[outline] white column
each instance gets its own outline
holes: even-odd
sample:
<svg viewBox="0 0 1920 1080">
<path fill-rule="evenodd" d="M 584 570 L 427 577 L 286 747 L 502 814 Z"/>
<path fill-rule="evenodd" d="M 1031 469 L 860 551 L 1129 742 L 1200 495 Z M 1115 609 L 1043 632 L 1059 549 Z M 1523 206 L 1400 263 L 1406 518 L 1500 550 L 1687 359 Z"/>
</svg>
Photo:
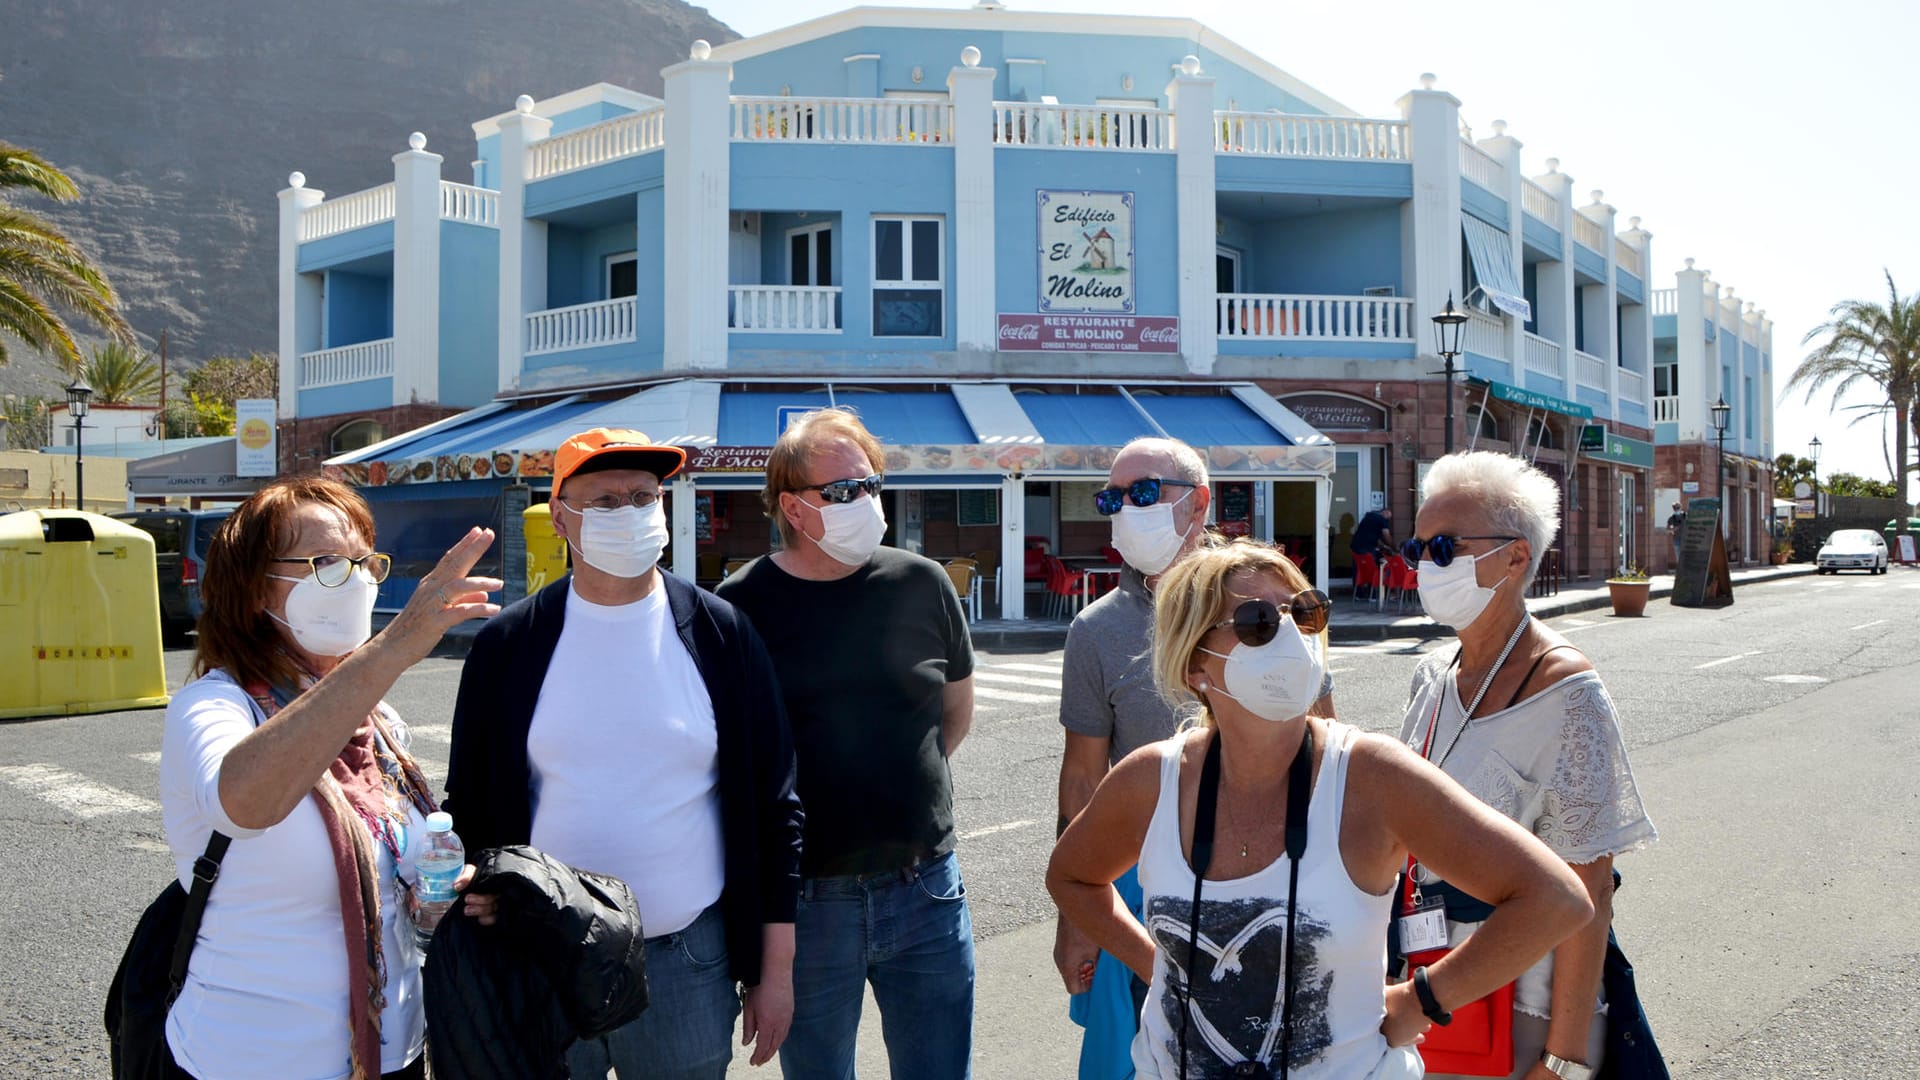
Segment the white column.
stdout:
<svg viewBox="0 0 1920 1080">
<path fill-rule="evenodd" d="M 1618 273 L 1615 225 L 1617 210 L 1604 202 L 1604 191 L 1593 190 L 1591 204 L 1577 212 L 1600 226 L 1604 248 L 1601 252 L 1605 266 L 1604 281 L 1599 285 L 1587 287 L 1584 324 L 1587 352 L 1605 361 L 1607 365 L 1606 384 L 1603 388 L 1609 396 L 1608 419 L 1619 420 L 1617 371 L 1619 352 L 1616 313 L 1618 305 Z"/>
<path fill-rule="evenodd" d="M 687 581 L 695 581 L 697 576 L 696 490 L 693 478 L 684 471 L 672 481 L 671 514 L 672 572 Z"/>
<path fill-rule="evenodd" d="M 1710 349 L 1704 335 L 1707 317 L 1717 318 L 1717 300 L 1713 312 L 1707 306 L 1708 273 L 1694 269 L 1695 259 L 1686 258 L 1683 270 L 1676 274 L 1676 347 L 1677 443 L 1706 439 L 1707 408 L 1717 384 L 1717 373 L 1710 370 Z"/>
<path fill-rule="evenodd" d="M 392 403 L 396 405 L 438 402 L 440 294 L 440 237 L 439 194 L 442 157 L 425 151 L 426 137 L 418 131 L 409 135 L 409 149 L 393 157 L 395 176 L 395 201 L 393 278 L 394 373 L 392 380 Z"/>
<path fill-rule="evenodd" d="M 1536 333 L 1560 345 L 1564 378 L 1560 396 L 1572 399 L 1575 366 L 1572 354 L 1575 337 L 1575 291 L 1572 189 L 1573 178 L 1558 172 L 1559 159 L 1549 158 L 1546 162 L 1550 172 L 1535 179 L 1555 199 L 1558 205 L 1556 227 L 1560 240 L 1558 256 L 1554 262 L 1540 264 L 1536 274 L 1539 311 L 1535 312 Z M 1516 382 L 1524 384 L 1524 370 L 1516 363 Z"/>
<path fill-rule="evenodd" d="M 1412 198 L 1402 206 L 1402 257 L 1404 282 L 1414 302 L 1414 322 L 1424 329 L 1430 317 L 1443 309 L 1449 295 L 1464 301 L 1461 267 L 1462 240 L 1459 159 L 1459 101 L 1450 94 L 1433 89 L 1436 80 L 1432 74 L 1421 75 L 1421 89 L 1408 92 L 1398 102 L 1402 117 L 1408 122 L 1412 165 Z M 1316 570 L 1324 583 L 1326 570 L 1323 555 Z"/>
<path fill-rule="evenodd" d="M 534 115 L 535 99 L 523 94 L 516 99 L 514 112 L 500 121 L 499 193 L 498 322 L 498 391 L 505 392 L 519 388 L 525 355 L 525 316 L 546 307 L 547 257 L 547 223 L 528 219 L 525 212 L 527 146 L 549 137 L 552 120 Z"/>
<path fill-rule="evenodd" d="M 1315 559 L 1313 576 L 1316 588 L 1324 592 L 1328 590 L 1329 570 L 1329 548 L 1334 533 L 1330 527 L 1331 497 L 1332 482 L 1330 478 L 1318 478 L 1313 481 L 1315 504 L 1315 519 L 1319 540 L 1315 546 Z"/>
<path fill-rule="evenodd" d="M 296 171 L 289 176 L 287 188 L 279 191 L 278 334 L 278 413 L 281 418 L 296 417 L 300 354 L 319 348 L 323 293 L 319 279 L 297 272 L 302 212 L 324 201 L 324 191 L 306 188 L 304 175 Z"/>
<path fill-rule="evenodd" d="M 1756 378 L 1757 383 L 1756 392 L 1760 405 L 1760 424 L 1759 428 L 1760 448 L 1758 455 L 1762 461 L 1771 462 L 1775 453 L 1774 449 L 1772 361 L 1772 323 L 1765 310 L 1760 310 L 1756 335 L 1756 345 L 1762 361 Z"/>
<path fill-rule="evenodd" d="M 1024 620 L 1025 512 L 1024 478 L 1008 477 L 1003 480 L 1000 493 L 1000 515 L 1002 526 L 1002 547 L 1000 565 L 1000 598 L 1002 619 Z"/>
<path fill-rule="evenodd" d="M 664 368 L 669 371 L 724 369 L 727 363 L 728 218 L 730 210 L 730 63 L 709 59 L 712 50 L 706 41 L 694 41 L 689 60 L 665 69 L 666 132 L 664 248 L 674 268 L 665 277 Z"/>
<path fill-rule="evenodd" d="M 1640 270 L 1637 276 L 1642 283 L 1643 302 L 1625 307 L 1620 329 L 1619 361 L 1626 369 L 1641 374 L 1650 427 L 1651 420 L 1653 389 L 1651 362 L 1653 353 L 1652 310 L 1653 283 L 1651 276 L 1650 232 L 1642 228 L 1639 216 L 1629 218 L 1630 229 L 1620 236 L 1638 254 Z"/>
<path fill-rule="evenodd" d="M 1188 373 L 1211 374 L 1217 352 L 1216 227 L 1216 176 L 1214 106 L 1214 79 L 1201 75 L 1199 58 L 1189 55 L 1182 59 L 1179 72 L 1165 90 L 1173 111 L 1173 137 L 1176 154 L 1176 196 L 1177 270 L 1180 349 Z"/>
<path fill-rule="evenodd" d="M 962 49 L 962 66 L 951 70 L 948 85 L 953 111 L 953 151 L 955 174 L 955 205 L 951 233 L 955 256 L 954 322 L 957 348 L 962 354 L 997 350 L 995 259 L 995 198 L 992 112 L 995 71 L 979 67 L 980 49 L 970 45 Z"/>
<path fill-rule="evenodd" d="M 1508 124 L 1503 120 L 1495 120 L 1492 125 L 1494 136 L 1478 142 L 1479 147 L 1504 166 L 1505 189 L 1502 193 L 1508 207 L 1506 227 L 1510 262 L 1519 278 L 1519 282 L 1524 292 L 1524 263 L 1523 240 L 1524 216 L 1523 187 L 1526 182 L 1522 169 L 1521 141 L 1505 134 Z M 1517 317 L 1508 316 L 1504 319 L 1506 354 L 1517 367 L 1521 353 L 1525 323 Z"/>
</svg>

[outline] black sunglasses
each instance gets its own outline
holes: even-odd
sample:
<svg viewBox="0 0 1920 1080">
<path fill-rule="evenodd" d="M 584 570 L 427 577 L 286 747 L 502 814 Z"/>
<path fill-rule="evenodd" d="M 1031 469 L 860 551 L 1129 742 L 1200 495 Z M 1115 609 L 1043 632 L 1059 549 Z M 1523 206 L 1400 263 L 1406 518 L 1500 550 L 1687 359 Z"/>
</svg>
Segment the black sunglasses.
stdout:
<svg viewBox="0 0 1920 1080">
<path fill-rule="evenodd" d="M 1111 516 L 1118 513 L 1129 499 L 1134 506 L 1143 508 L 1152 506 L 1160 501 L 1163 486 L 1168 485 L 1193 488 L 1198 486 L 1187 481 L 1149 477 L 1137 480 L 1126 487 L 1109 487 L 1096 492 L 1094 496 L 1096 510 L 1103 516 Z"/>
<path fill-rule="evenodd" d="M 1428 539 L 1413 537 L 1405 541 L 1401 548 L 1402 557 L 1411 564 L 1420 562 L 1423 549 L 1431 554 L 1430 562 L 1435 566 L 1444 568 L 1453 561 L 1458 543 L 1465 540 L 1496 540 L 1512 542 L 1522 538 L 1514 536 L 1483 535 L 1479 536 L 1438 534 Z"/>
<path fill-rule="evenodd" d="M 852 502 L 862 490 L 870 496 L 879 496 L 883 486 L 883 477 L 877 474 L 858 479 L 846 479 L 834 481 L 819 485 L 804 486 L 796 490 L 819 492 L 825 502 L 833 504 L 844 504 Z"/>
<path fill-rule="evenodd" d="M 1251 599 L 1241 603 L 1235 610 L 1232 618 L 1213 624 L 1209 629 L 1232 627 L 1238 640 L 1249 647 L 1264 646 L 1273 640 L 1281 625 L 1281 612 L 1275 604 L 1266 599 Z M 1330 598 L 1315 588 L 1295 594 L 1288 603 L 1288 617 L 1302 633 L 1317 634 L 1325 630 L 1330 610 Z"/>
</svg>

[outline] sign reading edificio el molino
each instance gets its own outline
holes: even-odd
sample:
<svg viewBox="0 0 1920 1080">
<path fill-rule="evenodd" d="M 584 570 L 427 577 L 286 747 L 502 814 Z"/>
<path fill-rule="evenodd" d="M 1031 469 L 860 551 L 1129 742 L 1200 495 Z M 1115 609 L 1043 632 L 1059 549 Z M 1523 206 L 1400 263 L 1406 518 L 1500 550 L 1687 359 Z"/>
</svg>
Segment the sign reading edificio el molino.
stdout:
<svg viewBox="0 0 1920 1080">
<path fill-rule="evenodd" d="M 1133 192 L 1038 190 L 1037 195 L 1039 219 L 1039 281 L 1038 312 L 1045 314 L 1076 312 L 1134 313 L 1136 309 L 1133 270 Z"/>
</svg>

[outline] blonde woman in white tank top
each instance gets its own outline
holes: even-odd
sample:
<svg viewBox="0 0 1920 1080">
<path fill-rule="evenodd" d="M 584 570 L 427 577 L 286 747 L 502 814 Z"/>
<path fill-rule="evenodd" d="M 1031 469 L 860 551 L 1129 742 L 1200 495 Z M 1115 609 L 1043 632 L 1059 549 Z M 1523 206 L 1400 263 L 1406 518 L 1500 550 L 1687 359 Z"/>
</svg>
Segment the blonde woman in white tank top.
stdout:
<svg viewBox="0 0 1920 1080">
<path fill-rule="evenodd" d="M 1390 893 L 1409 853 L 1500 907 L 1479 933 L 1426 972 L 1432 1009 L 1443 1011 L 1474 1000 L 1511 980 L 1592 915 L 1579 880 L 1541 843 L 1476 800 L 1398 742 L 1304 715 L 1324 670 L 1325 603 L 1288 559 L 1267 545 L 1242 541 L 1189 556 L 1162 578 L 1156 591 L 1154 671 L 1163 692 L 1196 715 L 1190 731 L 1132 753 L 1113 769 L 1056 845 L 1046 882 L 1063 914 L 1151 986 L 1132 1056 L 1139 1077 L 1287 1076 L 1293 1079 L 1418 1077 L 1421 1065 L 1409 1050 L 1431 1023 L 1411 984 L 1385 985 L 1385 940 Z M 1205 758 L 1219 741 L 1212 853 L 1204 871 L 1197 921 L 1190 861 Z M 1290 774 L 1303 747 L 1308 749 L 1305 847 L 1296 869 L 1286 854 Z M 1131 919 L 1111 883 L 1137 861 L 1146 898 L 1147 926 Z"/>
</svg>

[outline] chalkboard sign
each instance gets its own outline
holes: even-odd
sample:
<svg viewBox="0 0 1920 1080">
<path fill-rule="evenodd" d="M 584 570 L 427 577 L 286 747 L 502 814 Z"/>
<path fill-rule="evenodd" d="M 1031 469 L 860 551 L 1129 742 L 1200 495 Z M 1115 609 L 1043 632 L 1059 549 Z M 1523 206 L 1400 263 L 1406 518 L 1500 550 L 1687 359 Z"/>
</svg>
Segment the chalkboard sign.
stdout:
<svg viewBox="0 0 1920 1080">
<path fill-rule="evenodd" d="M 1689 501 L 1680 535 L 1680 555 L 1671 602 L 1675 606 L 1698 607 L 1721 607 L 1733 603 L 1729 564 L 1720 525 L 1720 500 L 1712 498 L 1697 498 Z"/>
<path fill-rule="evenodd" d="M 526 596 L 528 563 L 523 514 L 531 504 L 531 488 L 524 484 L 511 484 L 501 490 L 501 525 L 497 537 L 501 552 L 502 578 L 504 582 L 500 604 L 504 607 Z"/>
</svg>

